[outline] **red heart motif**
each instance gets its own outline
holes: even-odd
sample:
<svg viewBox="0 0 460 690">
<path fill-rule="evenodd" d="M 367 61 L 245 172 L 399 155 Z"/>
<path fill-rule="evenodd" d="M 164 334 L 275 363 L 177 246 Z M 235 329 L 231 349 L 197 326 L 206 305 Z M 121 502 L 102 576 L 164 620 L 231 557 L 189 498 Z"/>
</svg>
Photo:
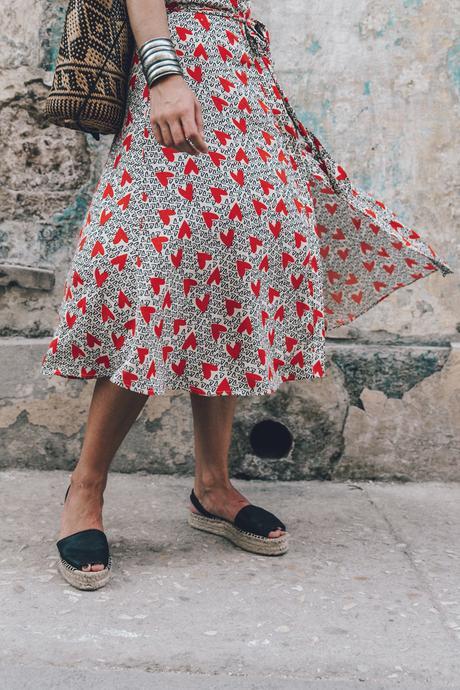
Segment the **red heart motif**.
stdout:
<svg viewBox="0 0 460 690">
<path fill-rule="evenodd" d="M 174 173 L 170 171 L 156 171 L 155 174 L 160 183 L 163 187 L 167 187 L 168 185 L 169 180 L 174 177 Z"/>
<path fill-rule="evenodd" d="M 218 151 L 209 151 L 208 149 L 208 154 L 211 160 L 216 167 L 220 168 L 223 160 L 226 160 L 227 157 L 222 153 Z"/>
<path fill-rule="evenodd" d="M 222 230 L 220 233 L 220 238 L 223 243 L 228 247 L 232 245 L 234 238 L 234 231 L 233 229 L 229 229 L 225 234 Z"/>
<path fill-rule="evenodd" d="M 184 372 L 187 363 L 187 359 L 181 359 L 178 363 L 174 363 L 174 362 L 171 363 L 171 367 L 175 374 L 179 376 L 181 376 Z"/>
<path fill-rule="evenodd" d="M 251 289 L 253 293 L 257 296 L 259 296 L 260 292 L 261 282 L 259 278 L 258 280 L 251 282 Z"/>
<path fill-rule="evenodd" d="M 211 331 L 213 339 L 217 342 L 221 334 L 227 331 L 227 327 L 223 324 L 217 323 L 212 323 L 211 326 Z"/>
<path fill-rule="evenodd" d="M 229 383 L 227 378 L 223 378 L 216 388 L 216 394 L 219 395 L 225 395 L 223 394 L 231 395 L 232 391 Z"/>
<path fill-rule="evenodd" d="M 221 278 L 220 271 L 218 266 L 216 266 L 211 272 L 206 282 L 206 284 L 211 285 L 212 283 L 219 284 L 220 284 L 221 280 Z"/>
<path fill-rule="evenodd" d="M 237 332 L 241 333 L 246 331 L 249 335 L 252 333 L 253 329 L 251 321 L 248 315 L 241 321 L 237 329 Z"/>
<path fill-rule="evenodd" d="M 107 183 L 107 184 L 102 195 L 102 199 L 104 199 L 108 197 L 112 197 L 114 196 L 114 192 L 112 187 L 110 183 Z"/>
<path fill-rule="evenodd" d="M 88 347 L 92 348 L 96 345 L 101 347 L 102 342 L 95 336 L 92 333 L 88 332 L 86 334 L 86 340 Z"/>
<path fill-rule="evenodd" d="M 178 190 L 179 194 L 184 198 L 191 202 L 193 198 L 194 190 L 192 183 L 188 183 L 184 188 L 179 187 Z"/>
<path fill-rule="evenodd" d="M 72 343 L 71 349 L 71 353 L 72 357 L 74 360 L 80 357 L 86 357 L 85 353 L 79 346 L 74 343 Z"/>
<path fill-rule="evenodd" d="M 256 386 L 257 382 L 262 381 L 262 377 L 260 374 L 249 372 L 245 372 L 245 374 L 248 384 L 252 389 Z"/>
<path fill-rule="evenodd" d="M 228 353 L 233 359 L 237 359 L 239 356 L 241 351 L 241 347 L 242 347 L 240 342 L 235 342 L 233 346 L 228 343 L 226 345 L 226 349 Z"/>
<path fill-rule="evenodd" d="M 156 310 L 154 306 L 148 305 L 143 305 L 140 307 L 140 311 L 143 319 L 144 319 L 145 323 L 149 324 L 150 322 L 151 317 L 155 312 Z"/>
<path fill-rule="evenodd" d="M 118 266 L 119 271 L 121 272 L 124 268 L 127 260 L 128 254 L 122 254 L 110 260 L 111 264 L 114 265 Z"/>
<path fill-rule="evenodd" d="M 128 208 L 131 196 L 130 192 L 123 197 L 118 200 L 117 203 L 122 209 L 124 211 Z"/>
<path fill-rule="evenodd" d="M 194 331 L 191 331 L 189 335 L 186 337 L 182 346 L 182 349 L 186 349 L 190 348 L 194 350 L 196 349 L 197 345 L 196 337 Z"/>
<path fill-rule="evenodd" d="M 105 209 L 104 208 L 101 212 L 99 221 L 99 225 L 104 225 L 112 216 L 112 212 Z"/>
<path fill-rule="evenodd" d="M 140 364 L 143 364 L 146 358 L 149 353 L 149 349 L 145 347 L 137 347 L 138 358 Z"/>
<path fill-rule="evenodd" d="M 175 335 L 177 335 L 181 328 L 186 325 L 186 321 L 185 319 L 177 318 L 179 319 L 174 319 L 173 327 L 173 331 Z"/>
<path fill-rule="evenodd" d="M 202 214 L 203 219 L 207 228 L 211 229 L 213 224 L 216 220 L 220 218 L 220 216 L 216 213 L 207 211 L 203 211 Z"/>
<path fill-rule="evenodd" d="M 228 216 L 230 220 L 232 220 L 236 219 L 242 222 L 243 216 L 240 206 L 235 202 L 230 211 Z"/>
<path fill-rule="evenodd" d="M 206 263 L 212 259 L 213 258 L 212 254 L 210 254 L 206 252 L 197 251 L 196 253 L 198 265 L 200 269 L 204 269 L 206 267 Z"/>
<path fill-rule="evenodd" d="M 209 187 L 210 191 L 216 203 L 221 203 L 223 198 L 228 195 L 228 191 L 224 189 L 216 187 Z"/>
<path fill-rule="evenodd" d="M 100 271 L 97 267 L 94 272 L 94 276 L 97 285 L 99 289 L 108 277 L 108 275 L 109 275 L 107 271 L 103 272 Z"/>
<path fill-rule="evenodd" d="M 157 252 L 161 253 L 163 249 L 163 244 L 169 240 L 170 239 L 166 236 L 157 236 L 150 239 Z"/>
<path fill-rule="evenodd" d="M 182 41 L 186 41 L 192 34 L 193 36 L 193 31 L 185 27 L 177 26 L 176 24 L 175 29 L 176 31 L 181 42 Z"/>
<path fill-rule="evenodd" d="M 177 212 L 173 209 L 158 209 L 158 213 L 160 217 L 160 218 L 165 225 L 169 225 L 171 219 L 176 213 Z"/>
<path fill-rule="evenodd" d="M 184 278 L 183 283 L 183 291 L 185 296 L 189 296 L 188 295 L 190 291 L 190 288 L 198 284 L 196 280 L 192 278 Z"/>
<path fill-rule="evenodd" d="M 112 340 L 116 349 L 120 350 L 123 345 L 125 341 L 125 336 L 123 335 L 118 336 L 114 333 L 112 331 L 111 336 Z"/>
<path fill-rule="evenodd" d="M 211 295 L 207 292 L 202 298 L 198 298 L 198 297 L 195 298 L 195 302 L 196 306 L 200 309 L 200 311 L 204 313 L 207 310 L 209 303 Z"/>
<path fill-rule="evenodd" d="M 161 287 L 165 284 L 165 279 L 160 277 L 151 277 L 150 279 L 150 283 L 153 290 L 157 296 L 160 292 Z"/>
<path fill-rule="evenodd" d="M 193 53 L 194 57 L 203 57 L 207 62 L 208 58 L 208 54 L 203 44 L 199 43 L 196 47 Z"/>
<path fill-rule="evenodd" d="M 237 259 L 236 263 L 237 271 L 240 278 L 243 278 L 247 270 L 248 270 L 252 268 L 252 264 L 244 260 Z"/>
<path fill-rule="evenodd" d="M 190 156 L 187 161 L 184 167 L 184 174 L 188 175 L 192 173 L 192 172 L 197 175 L 198 175 L 199 171 L 198 165 L 196 163 L 194 159 Z"/>
<path fill-rule="evenodd" d="M 124 370 L 122 372 L 122 377 L 123 383 L 128 389 L 131 388 L 132 384 L 133 383 L 138 380 L 138 375 L 133 372 L 131 372 Z"/>
<path fill-rule="evenodd" d="M 205 379 L 210 379 L 213 373 L 217 371 L 219 369 L 218 365 L 212 364 L 213 363 L 202 362 L 202 367 L 203 375 Z"/>
<path fill-rule="evenodd" d="M 67 326 L 70 328 L 72 328 L 76 320 L 77 316 L 76 314 L 71 314 L 70 312 L 66 312 L 66 315 L 65 315 Z"/>
<path fill-rule="evenodd" d="M 231 298 L 226 298 L 225 300 L 225 304 L 228 316 L 232 316 L 236 310 L 241 308 L 242 304 L 238 301 Z"/>
<path fill-rule="evenodd" d="M 118 297 L 118 305 L 121 309 L 125 307 L 125 306 L 129 306 L 129 307 L 133 304 L 122 290 L 119 290 Z"/>
<path fill-rule="evenodd" d="M 172 254 L 170 255 L 171 261 L 175 268 L 177 269 L 180 265 L 182 261 L 183 253 L 183 251 L 181 247 L 177 252 L 176 254 Z"/>
<path fill-rule="evenodd" d="M 93 257 L 97 255 L 98 254 L 104 255 L 105 253 L 105 249 L 101 242 L 97 240 L 94 245 L 91 253 L 91 257 Z"/>
<path fill-rule="evenodd" d="M 127 243 L 128 241 L 128 236 L 123 228 L 119 227 L 113 239 L 113 244 L 118 244 L 119 242 L 123 242 Z"/>
</svg>

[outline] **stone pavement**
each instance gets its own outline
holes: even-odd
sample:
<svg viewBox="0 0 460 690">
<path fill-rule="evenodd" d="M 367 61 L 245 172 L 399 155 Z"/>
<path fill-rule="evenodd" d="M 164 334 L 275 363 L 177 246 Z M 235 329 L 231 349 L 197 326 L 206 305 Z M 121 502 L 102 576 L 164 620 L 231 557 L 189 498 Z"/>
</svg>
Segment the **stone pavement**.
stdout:
<svg viewBox="0 0 460 690">
<path fill-rule="evenodd" d="M 338 690 L 408 688 L 460 688 L 460 485 L 456 483 L 294 482 L 234 481 L 250 500 L 277 513 L 286 523 L 292 536 L 288 554 L 274 558 L 252 555 L 213 535 L 192 530 L 185 521 L 192 478 L 112 473 L 105 496 L 105 526 L 114 559 L 114 575 L 108 586 L 95 592 L 81 592 L 68 586 L 57 572 L 55 543 L 68 472 L 11 470 L 0 473 L 1 540 L 0 545 L 0 686 L 6 688 L 74 688 L 90 683 L 102 688 L 160 688 L 168 690 L 301 689 Z"/>
</svg>

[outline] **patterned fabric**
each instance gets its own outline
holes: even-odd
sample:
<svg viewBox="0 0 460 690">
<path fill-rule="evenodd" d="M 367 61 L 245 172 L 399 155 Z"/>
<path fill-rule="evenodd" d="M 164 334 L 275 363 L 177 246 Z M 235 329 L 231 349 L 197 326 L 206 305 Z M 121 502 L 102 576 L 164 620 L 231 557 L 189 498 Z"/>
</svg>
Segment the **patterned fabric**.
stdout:
<svg viewBox="0 0 460 690">
<path fill-rule="evenodd" d="M 180 388 L 202 395 L 256 395 L 272 393 L 285 381 L 310 379 L 326 375 L 324 342 L 328 329 L 347 324 L 398 289 L 439 270 L 444 276 L 453 271 L 415 231 L 404 226 L 384 204 L 353 186 L 346 173 L 296 115 L 274 73 L 268 30 L 252 16 L 248 1 L 168 2 L 168 19 L 171 35 L 184 70 L 184 77 L 200 101 L 209 153 L 195 157 L 159 145 L 151 133 L 149 95 L 136 50 L 133 57 L 123 129 L 116 135 L 77 240 L 73 261 L 68 272 L 57 327 L 43 358 L 43 374 L 82 378 L 109 377 L 113 383 L 149 396 Z"/>
</svg>

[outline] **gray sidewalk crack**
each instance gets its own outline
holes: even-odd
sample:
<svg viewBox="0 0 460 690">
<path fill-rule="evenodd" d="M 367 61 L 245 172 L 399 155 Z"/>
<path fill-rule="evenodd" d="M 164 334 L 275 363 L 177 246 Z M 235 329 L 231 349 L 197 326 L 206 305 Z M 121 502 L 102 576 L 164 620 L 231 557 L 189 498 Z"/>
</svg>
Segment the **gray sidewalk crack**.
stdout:
<svg viewBox="0 0 460 690">
<path fill-rule="evenodd" d="M 452 639 L 460 646 L 459 636 L 452 628 L 442 606 L 441 602 L 433 589 L 429 580 L 417 564 L 410 549 L 409 541 L 403 536 L 393 524 L 382 506 L 372 498 L 364 485 L 364 495 L 373 508 L 383 520 L 387 526 L 389 532 L 396 544 L 406 544 L 407 546 L 399 550 L 406 558 L 410 566 L 414 572 L 423 590 L 428 596 L 433 606 L 439 614 L 439 619 L 444 629 L 448 634 L 448 636 Z"/>
</svg>

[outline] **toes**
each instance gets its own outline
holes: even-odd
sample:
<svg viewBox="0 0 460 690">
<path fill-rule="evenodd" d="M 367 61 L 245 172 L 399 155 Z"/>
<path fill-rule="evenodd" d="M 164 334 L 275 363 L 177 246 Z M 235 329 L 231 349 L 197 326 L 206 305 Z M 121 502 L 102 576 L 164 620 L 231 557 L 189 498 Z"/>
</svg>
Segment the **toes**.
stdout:
<svg viewBox="0 0 460 690">
<path fill-rule="evenodd" d="M 269 532 L 269 538 L 276 538 L 281 536 L 285 534 L 285 531 L 281 529 L 279 529 Z"/>
<path fill-rule="evenodd" d="M 100 571 L 104 569 L 104 565 L 102 564 L 88 564 L 84 566 L 82 566 L 82 570 L 86 572 L 95 571 Z"/>
</svg>

